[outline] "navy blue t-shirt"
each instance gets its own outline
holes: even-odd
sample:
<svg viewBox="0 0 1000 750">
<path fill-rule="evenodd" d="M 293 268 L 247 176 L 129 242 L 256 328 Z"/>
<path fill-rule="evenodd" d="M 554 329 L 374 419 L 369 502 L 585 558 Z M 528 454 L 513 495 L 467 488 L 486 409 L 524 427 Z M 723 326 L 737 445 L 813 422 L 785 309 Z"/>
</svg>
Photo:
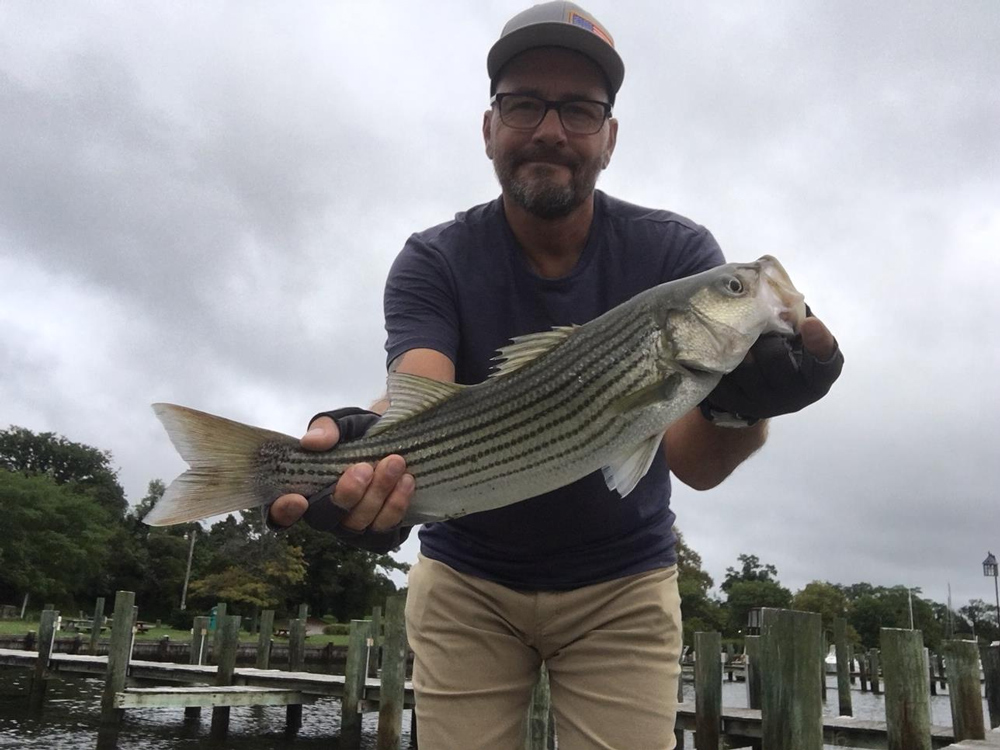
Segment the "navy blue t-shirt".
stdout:
<svg viewBox="0 0 1000 750">
<path fill-rule="evenodd" d="M 455 363 L 457 383 L 475 384 L 488 378 L 496 352 L 514 336 L 587 322 L 651 286 L 704 271 L 725 261 L 718 245 L 708 230 L 675 213 L 632 205 L 596 191 L 594 222 L 579 261 L 569 274 L 556 280 L 538 276 L 528 265 L 507 223 L 500 198 L 457 215 L 454 220 L 411 236 L 388 274 L 384 300 L 388 362 L 412 348 L 429 348 L 443 353 Z M 558 490 L 513 505 L 422 527 L 419 533 L 422 554 L 463 572 L 522 590 L 566 590 L 671 565 L 676 561 L 668 466 L 660 450 L 648 473 L 625 499 L 607 489 L 600 471 Z"/>
</svg>

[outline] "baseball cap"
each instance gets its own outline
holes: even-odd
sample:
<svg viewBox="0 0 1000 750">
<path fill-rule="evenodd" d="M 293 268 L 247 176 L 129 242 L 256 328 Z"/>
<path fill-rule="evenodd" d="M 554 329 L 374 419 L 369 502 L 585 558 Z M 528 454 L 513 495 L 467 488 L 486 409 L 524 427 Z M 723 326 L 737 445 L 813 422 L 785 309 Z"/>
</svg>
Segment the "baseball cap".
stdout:
<svg viewBox="0 0 1000 750">
<path fill-rule="evenodd" d="M 518 54 L 532 48 L 550 46 L 567 48 L 582 53 L 594 61 L 602 70 L 608 79 L 612 102 L 624 79 L 624 63 L 614 47 L 613 38 L 602 25 L 589 13 L 572 2 L 557 0 L 536 5 L 517 14 L 507 22 L 498 40 L 488 52 L 487 67 L 490 80 L 494 81 L 505 64 Z"/>
</svg>

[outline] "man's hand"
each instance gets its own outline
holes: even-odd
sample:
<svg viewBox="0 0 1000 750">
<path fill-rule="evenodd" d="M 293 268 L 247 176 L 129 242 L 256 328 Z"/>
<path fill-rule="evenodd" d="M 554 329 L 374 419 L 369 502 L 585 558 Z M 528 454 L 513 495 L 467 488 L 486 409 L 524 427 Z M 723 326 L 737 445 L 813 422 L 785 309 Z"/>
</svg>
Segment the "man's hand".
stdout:
<svg viewBox="0 0 1000 750">
<path fill-rule="evenodd" d="M 394 454 L 384 458 L 374 467 L 364 463 L 351 466 L 341 477 L 330 500 L 322 499 L 318 502 L 332 502 L 348 512 L 339 522 L 345 529 L 358 533 L 370 530 L 377 533 L 386 531 L 398 525 L 408 509 L 415 485 L 413 476 L 407 473 L 404 458 Z M 340 433 L 334 419 L 322 415 L 311 423 L 308 431 L 301 439 L 301 445 L 305 450 L 322 451 L 331 449 L 340 440 Z M 299 520 L 309 507 L 308 500 L 300 494 L 286 494 L 274 501 L 269 511 L 269 522 L 279 526 L 288 526 Z"/>
<path fill-rule="evenodd" d="M 798 411 L 823 397 L 840 375 L 844 359 L 831 332 L 819 319 L 810 315 L 802 322 L 798 336 L 794 339 L 768 333 L 760 337 L 737 368 L 725 376 L 705 400 L 702 414 L 727 413 L 749 420 L 769 418 Z"/>
</svg>

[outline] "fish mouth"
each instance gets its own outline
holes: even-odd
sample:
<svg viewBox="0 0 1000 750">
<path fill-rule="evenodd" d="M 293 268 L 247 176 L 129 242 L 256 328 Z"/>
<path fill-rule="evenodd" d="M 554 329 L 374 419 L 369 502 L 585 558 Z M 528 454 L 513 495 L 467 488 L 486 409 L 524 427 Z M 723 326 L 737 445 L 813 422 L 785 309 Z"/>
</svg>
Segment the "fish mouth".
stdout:
<svg viewBox="0 0 1000 750">
<path fill-rule="evenodd" d="M 806 318 L 806 308 L 803 295 L 795 287 L 787 273 L 779 261 L 772 256 L 766 255 L 758 259 L 764 279 L 767 283 L 767 288 L 773 293 L 772 304 L 775 310 L 777 322 L 774 330 L 789 334 L 797 334 L 802 321 Z"/>
</svg>

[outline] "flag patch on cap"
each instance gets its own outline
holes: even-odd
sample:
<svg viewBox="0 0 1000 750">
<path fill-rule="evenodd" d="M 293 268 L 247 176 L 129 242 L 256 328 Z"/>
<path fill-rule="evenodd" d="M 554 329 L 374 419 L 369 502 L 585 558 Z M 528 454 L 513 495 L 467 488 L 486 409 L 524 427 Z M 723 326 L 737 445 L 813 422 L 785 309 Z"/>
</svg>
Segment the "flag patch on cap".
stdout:
<svg viewBox="0 0 1000 750">
<path fill-rule="evenodd" d="M 570 23 L 574 25 L 585 29 L 593 33 L 598 36 L 611 46 L 614 47 L 614 43 L 610 35 L 599 26 L 591 20 L 575 12 L 570 12 Z"/>
</svg>

